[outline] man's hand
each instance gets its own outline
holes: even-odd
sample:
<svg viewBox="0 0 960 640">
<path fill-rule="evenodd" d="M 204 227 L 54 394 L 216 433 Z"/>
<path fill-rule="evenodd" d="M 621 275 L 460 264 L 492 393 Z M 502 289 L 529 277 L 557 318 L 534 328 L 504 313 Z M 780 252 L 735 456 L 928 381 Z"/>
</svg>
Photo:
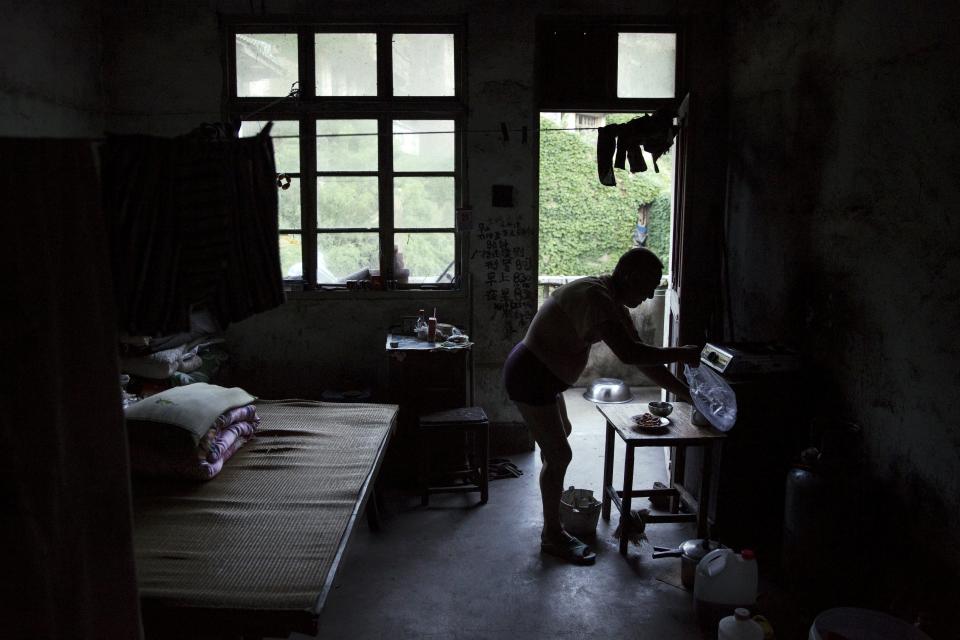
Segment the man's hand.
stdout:
<svg viewBox="0 0 960 640">
<path fill-rule="evenodd" d="M 681 347 L 681 357 L 680 362 L 688 365 L 692 367 L 698 367 L 700 364 L 700 356 L 702 349 L 699 345 L 685 345 Z"/>
</svg>

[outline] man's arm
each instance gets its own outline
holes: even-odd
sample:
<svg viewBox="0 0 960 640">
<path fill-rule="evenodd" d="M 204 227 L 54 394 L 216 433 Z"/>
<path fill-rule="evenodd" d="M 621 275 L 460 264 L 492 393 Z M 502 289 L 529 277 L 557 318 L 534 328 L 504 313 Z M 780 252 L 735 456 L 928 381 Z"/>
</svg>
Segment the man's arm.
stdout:
<svg viewBox="0 0 960 640">
<path fill-rule="evenodd" d="M 692 404 L 692 399 L 689 393 L 688 385 L 672 374 L 665 366 L 659 365 L 651 366 L 638 366 L 641 372 L 657 385 L 675 395 L 678 400 Z"/>
<path fill-rule="evenodd" d="M 634 329 L 628 315 L 624 313 L 625 319 L 614 318 L 604 324 L 601 331 L 603 340 L 620 360 L 627 364 L 634 364 L 641 368 L 677 362 L 694 366 L 699 366 L 701 348 L 696 345 L 687 345 L 680 347 L 670 347 L 660 348 L 651 346 L 641 342 Z M 683 384 L 676 378 L 664 369 L 664 373 L 676 383 Z M 663 376 L 659 378 L 665 380 Z"/>
</svg>

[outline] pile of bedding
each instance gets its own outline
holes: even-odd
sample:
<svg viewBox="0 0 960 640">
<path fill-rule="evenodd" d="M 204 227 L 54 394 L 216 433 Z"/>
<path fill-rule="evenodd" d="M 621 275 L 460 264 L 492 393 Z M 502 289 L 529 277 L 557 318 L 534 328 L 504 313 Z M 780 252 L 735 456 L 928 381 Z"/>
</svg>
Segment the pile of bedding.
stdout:
<svg viewBox="0 0 960 640">
<path fill-rule="evenodd" d="M 216 476 L 233 454 L 255 435 L 260 423 L 254 403 L 256 398 L 240 388 L 226 388 L 204 383 L 196 383 L 185 386 L 172 388 L 144 399 L 129 406 L 125 411 L 126 417 L 132 470 L 136 475 L 197 480 L 208 480 Z"/>
<path fill-rule="evenodd" d="M 208 311 L 200 309 L 191 313 L 189 331 L 162 337 L 120 335 L 120 372 L 142 379 L 154 381 L 164 381 L 166 387 L 183 385 L 195 382 L 210 382 L 227 356 L 221 346 L 224 342 L 222 331 Z"/>
</svg>

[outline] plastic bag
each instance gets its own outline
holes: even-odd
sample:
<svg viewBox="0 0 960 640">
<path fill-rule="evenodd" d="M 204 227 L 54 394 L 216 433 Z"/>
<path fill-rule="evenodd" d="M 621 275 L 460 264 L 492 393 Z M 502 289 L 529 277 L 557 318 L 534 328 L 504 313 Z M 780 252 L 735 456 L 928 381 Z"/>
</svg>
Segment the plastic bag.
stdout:
<svg viewBox="0 0 960 640">
<path fill-rule="evenodd" d="M 721 376 L 708 366 L 692 367 L 685 365 L 684 374 L 689 386 L 691 396 L 695 406 L 716 429 L 727 432 L 735 425 L 737 414 L 737 406 L 736 395 L 730 386 Z"/>
</svg>

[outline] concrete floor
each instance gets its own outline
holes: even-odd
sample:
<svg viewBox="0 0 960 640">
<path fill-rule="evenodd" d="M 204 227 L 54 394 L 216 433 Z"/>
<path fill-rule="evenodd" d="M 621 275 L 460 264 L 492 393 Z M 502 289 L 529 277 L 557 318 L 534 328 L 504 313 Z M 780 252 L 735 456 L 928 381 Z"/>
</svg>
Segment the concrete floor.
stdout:
<svg viewBox="0 0 960 640">
<path fill-rule="evenodd" d="M 488 505 L 474 507 L 478 494 L 432 495 L 429 507 L 421 507 L 416 496 L 386 496 L 383 530 L 377 534 L 359 526 L 320 619 L 320 638 L 533 638 L 629 638 L 700 639 L 689 593 L 658 578 L 677 581 L 680 559 L 651 560 L 651 547 L 631 547 L 628 560 L 619 555 L 613 534 L 617 511 L 609 524 L 601 519 L 593 546 L 598 556 L 595 566 L 577 567 L 539 553 L 539 535 L 542 521 L 538 486 L 539 454 L 531 453 L 509 456 L 525 475 L 491 482 Z M 574 430 L 570 439 L 574 454 L 565 485 L 599 490 L 602 481 L 603 421 L 593 404 L 581 398 L 582 389 L 571 389 L 565 394 Z M 662 449 L 637 449 L 636 484 L 667 479 Z M 651 544 L 674 546 L 693 536 L 692 524 L 658 524 L 647 530 Z M 634 389 L 637 403 L 659 398 L 659 389 Z M 615 474 L 622 474 L 623 449 L 617 451 Z M 291 638 L 307 638 L 295 633 Z"/>
</svg>

